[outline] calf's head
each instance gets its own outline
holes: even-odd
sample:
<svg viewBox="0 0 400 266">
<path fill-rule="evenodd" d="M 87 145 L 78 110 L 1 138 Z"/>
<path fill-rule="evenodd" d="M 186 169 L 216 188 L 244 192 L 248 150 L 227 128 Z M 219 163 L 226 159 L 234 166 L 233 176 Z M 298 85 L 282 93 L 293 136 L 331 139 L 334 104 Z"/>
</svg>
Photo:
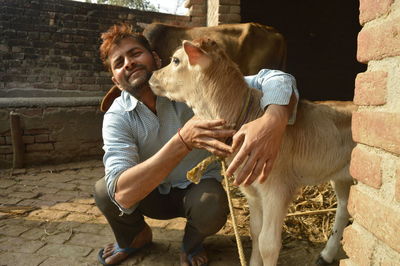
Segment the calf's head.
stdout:
<svg viewBox="0 0 400 266">
<path fill-rule="evenodd" d="M 185 102 L 195 110 L 199 101 L 210 100 L 216 96 L 217 91 L 217 87 L 223 83 L 225 79 L 232 83 L 232 78 L 227 76 L 227 73 L 233 74 L 237 73 L 241 77 L 240 71 L 234 62 L 230 60 L 224 51 L 219 47 L 215 41 L 208 39 L 199 39 L 192 41 L 183 41 L 182 46 L 173 54 L 170 64 L 154 72 L 150 80 L 150 85 L 153 91 L 156 95 L 163 96 L 175 101 Z"/>
</svg>

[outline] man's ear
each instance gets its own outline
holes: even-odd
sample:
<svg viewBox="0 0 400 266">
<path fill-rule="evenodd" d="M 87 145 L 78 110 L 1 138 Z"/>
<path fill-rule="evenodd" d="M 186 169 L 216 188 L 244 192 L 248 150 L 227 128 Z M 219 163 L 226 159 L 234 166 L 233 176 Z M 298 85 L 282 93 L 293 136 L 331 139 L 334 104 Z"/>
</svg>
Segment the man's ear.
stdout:
<svg viewBox="0 0 400 266">
<path fill-rule="evenodd" d="M 160 69 L 162 66 L 162 61 L 161 59 L 155 51 L 152 51 L 152 54 L 156 64 L 157 69 Z"/>
<path fill-rule="evenodd" d="M 198 65 L 203 68 L 207 67 L 210 63 L 210 59 L 207 53 L 199 47 L 193 43 L 189 41 L 184 40 L 183 43 L 183 47 L 185 52 L 188 57 L 188 58 L 190 65 L 195 66 L 193 65 Z"/>
</svg>

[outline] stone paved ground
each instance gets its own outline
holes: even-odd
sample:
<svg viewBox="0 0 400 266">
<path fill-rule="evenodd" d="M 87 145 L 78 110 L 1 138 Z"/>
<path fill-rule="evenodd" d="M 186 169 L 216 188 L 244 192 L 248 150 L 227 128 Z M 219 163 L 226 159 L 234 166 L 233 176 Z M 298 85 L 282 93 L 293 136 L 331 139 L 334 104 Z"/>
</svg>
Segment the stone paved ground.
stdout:
<svg viewBox="0 0 400 266">
<path fill-rule="evenodd" d="M 104 170 L 101 161 L 84 162 L 15 170 L 0 170 L 0 265 L 26 265 L 30 266 L 77 265 L 99 265 L 96 258 L 98 250 L 107 243 L 113 242 L 113 235 L 104 218 L 95 205 L 92 194 L 94 184 L 103 174 Z M 154 243 L 150 248 L 142 251 L 121 265 L 150 265 L 161 266 L 178 265 L 177 261 L 184 222 L 183 218 L 165 221 L 159 221 L 148 219 L 147 221 L 153 229 Z M 211 261 L 210 266 L 227 265 L 240 265 L 237 253 L 235 239 L 233 233 L 227 233 L 233 230 L 222 230 L 216 235 L 206 240 L 205 245 Z M 312 265 L 321 247 L 311 245 L 306 242 L 297 242 L 285 243 L 280 256 L 279 265 Z M 251 245 L 249 235 L 244 235 L 243 240 L 246 256 L 249 257 Z"/>
</svg>

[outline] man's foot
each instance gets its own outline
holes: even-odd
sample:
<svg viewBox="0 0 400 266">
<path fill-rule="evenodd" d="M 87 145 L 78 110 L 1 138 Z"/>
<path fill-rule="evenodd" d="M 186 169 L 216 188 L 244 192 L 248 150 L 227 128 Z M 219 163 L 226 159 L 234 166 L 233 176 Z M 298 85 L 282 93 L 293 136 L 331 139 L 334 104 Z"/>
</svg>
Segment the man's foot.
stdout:
<svg viewBox="0 0 400 266">
<path fill-rule="evenodd" d="M 105 265 L 114 265 L 120 263 L 126 259 L 130 255 L 152 242 L 152 232 L 150 227 L 146 223 L 144 228 L 135 238 L 132 243 L 130 247 L 124 250 L 119 248 L 117 244 L 108 244 L 104 249 L 100 250 L 99 256 L 104 260 L 99 262 Z"/>
<path fill-rule="evenodd" d="M 203 246 L 202 245 L 190 254 L 188 254 L 183 251 L 181 252 L 180 257 L 180 265 L 183 266 L 199 266 L 208 265 L 208 258 L 205 250 Z"/>
</svg>

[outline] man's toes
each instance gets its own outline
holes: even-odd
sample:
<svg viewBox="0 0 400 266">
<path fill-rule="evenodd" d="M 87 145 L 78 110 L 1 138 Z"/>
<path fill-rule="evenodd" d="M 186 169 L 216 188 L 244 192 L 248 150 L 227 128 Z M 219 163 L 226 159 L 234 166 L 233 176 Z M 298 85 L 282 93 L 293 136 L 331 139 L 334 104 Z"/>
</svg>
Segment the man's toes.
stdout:
<svg viewBox="0 0 400 266">
<path fill-rule="evenodd" d="M 114 244 L 108 244 L 104 249 L 104 253 L 106 253 L 107 251 L 107 253 L 114 250 Z"/>
<path fill-rule="evenodd" d="M 109 251 L 105 250 L 103 252 L 103 257 L 102 255 L 103 259 L 109 257 L 112 253 L 112 251 L 108 250 Z"/>
<path fill-rule="evenodd" d="M 103 258 L 107 257 L 111 255 L 113 253 L 114 249 L 113 247 L 106 247 L 105 249 L 104 247 L 103 254 Z"/>
<path fill-rule="evenodd" d="M 117 253 L 113 255 L 106 257 L 105 260 L 107 264 L 115 264 L 125 259 L 127 255 L 123 253 L 119 252 L 120 253 Z"/>
<path fill-rule="evenodd" d="M 205 251 L 202 251 L 197 254 L 198 255 L 193 256 L 191 263 L 194 266 L 200 266 L 207 263 L 208 261 L 207 255 Z"/>
</svg>

